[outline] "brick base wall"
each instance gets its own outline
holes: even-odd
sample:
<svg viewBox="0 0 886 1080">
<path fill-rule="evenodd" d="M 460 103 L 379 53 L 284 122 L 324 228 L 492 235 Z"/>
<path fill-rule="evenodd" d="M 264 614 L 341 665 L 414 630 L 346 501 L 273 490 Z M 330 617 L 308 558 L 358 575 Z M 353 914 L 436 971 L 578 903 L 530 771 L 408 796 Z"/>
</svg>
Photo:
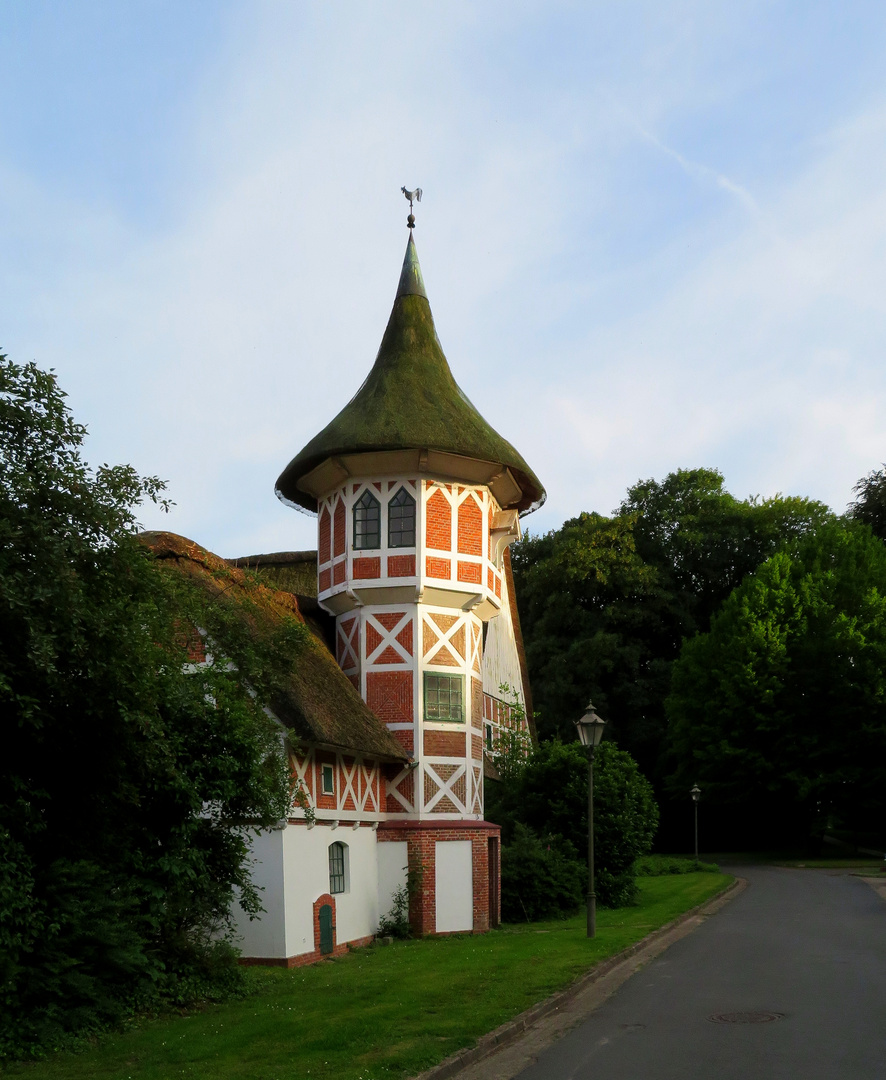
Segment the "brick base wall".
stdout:
<svg viewBox="0 0 886 1080">
<path fill-rule="evenodd" d="M 377 836 L 378 842 L 406 840 L 410 870 L 422 868 L 421 886 L 410 900 L 410 920 L 413 931 L 417 936 L 436 935 L 436 900 L 435 863 L 437 842 L 470 840 L 472 844 L 473 910 L 473 933 L 483 933 L 500 922 L 500 885 L 496 890 L 496 895 L 490 898 L 490 882 L 500 883 L 500 826 L 491 823 L 475 821 L 419 822 L 400 821 L 380 824 Z M 498 863 L 491 876 L 489 861 L 490 846 Z"/>
<path fill-rule="evenodd" d="M 321 954 L 318 948 L 311 952 L 287 958 L 273 958 L 239 957 L 239 964 L 246 966 L 270 966 L 292 968 L 309 965 L 325 960 L 343 955 L 352 949 L 369 946 L 374 940 L 374 935 L 369 935 L 349 942 L 335 945 L 332 953 Z"/>
</svg>

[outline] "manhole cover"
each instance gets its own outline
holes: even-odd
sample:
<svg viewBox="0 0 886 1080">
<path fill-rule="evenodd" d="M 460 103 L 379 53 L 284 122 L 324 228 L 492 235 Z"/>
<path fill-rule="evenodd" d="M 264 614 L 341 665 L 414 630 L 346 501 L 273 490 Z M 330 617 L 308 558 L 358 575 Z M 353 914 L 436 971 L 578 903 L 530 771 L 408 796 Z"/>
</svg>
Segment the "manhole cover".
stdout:
<svg viewBox="0 0 886 1080">
<path fill-rule="evenodd" d="M 718 1023 L 745 1024 L 766 1023 L 781 1019 L 783 1014 L 771 1012 L 738 1011 L 711 1015 L 708 1020 Z"/>
</svg>

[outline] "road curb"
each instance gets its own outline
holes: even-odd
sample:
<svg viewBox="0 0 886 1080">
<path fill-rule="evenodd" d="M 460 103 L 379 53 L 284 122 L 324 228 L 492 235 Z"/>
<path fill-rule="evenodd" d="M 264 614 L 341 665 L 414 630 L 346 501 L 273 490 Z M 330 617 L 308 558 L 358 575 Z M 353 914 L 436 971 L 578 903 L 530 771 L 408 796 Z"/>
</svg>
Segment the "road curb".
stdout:
<svg viewBox="0 0 886 1080">
<path fill-rule="evenodd" d="M 625 961 L 658 941 L 694 918 L 713 914 L 745 888 L 748 881 L 737 876 L 733 881 L 717 894 L 654 931 L 628 948 L 600 962 L 566 988 L 532 1007 L 479 1039 L 475 1046 L 457 1051 L 435 1066 L 415 1076 L 412 1080 L 446 1080 L 520 1038 L 536 1021 L 555 1012 L 583 990 L 608 974 Z"/>
</svg>

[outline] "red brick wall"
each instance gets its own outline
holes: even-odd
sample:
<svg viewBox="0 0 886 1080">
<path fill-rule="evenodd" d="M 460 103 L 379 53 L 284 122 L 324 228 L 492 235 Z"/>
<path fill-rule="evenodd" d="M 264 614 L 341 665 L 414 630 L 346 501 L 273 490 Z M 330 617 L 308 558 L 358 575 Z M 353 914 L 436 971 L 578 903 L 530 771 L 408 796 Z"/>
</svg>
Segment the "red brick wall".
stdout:
<svg viewBox="0 0 886 1080">
<path fill-rule="evenodd" d="M 459 561 L 457 565 L 458 569 L 457 576 L 459 581 L 463 582 L 481 584 L 482 582 L 482 569 L 480 563 L 471 563 Z"/>
<path fill-rule="evenodd" d="M 428 756 L 453 757 L 461 757 L 465 755 L 466 749 L 466 740 L 464 731 L 443 731 L 425 730 L 423 740 L 424 754 Z"/>
<path fill-rule="evenodd" d="M 448 500 L 440 490 L 436 490 L 427 502 L 426 511 L 426 543 L 428 547 L 447 551 L 451 550 L 452 542 L 451 532 L 452 528 L 452 509 Z"/>
<path fill-rule="evenodd" d="M 331 556 L 331 518 L 329 512 L 328 507 L 324 506 L 319 518 L 318 535 L 318 562 L 321 564 L 328 562 Z"/>
<path fill-rule="evenodd" d="M 379 842 L 407 840 L 410 870 L 421 867 L 421 885 L 410 901 L 410 919 L 415 933 L 421 935 L 435 934 L 436 930 L 435 859 L 437 842 L 472 840 L 473 909 L 473 932 L 484 932 L 489 929 L 489 838 L 500 838 L 500 827 L 486 822 L 448 822 L 444 825 L 427 822 L 390 822 L 380 825 L 377 836 Z M 500 910 L 500 898 L 494 898 L 495 912 Z"/>
<path fill-rule="evenodd" d="M 413 629 L 413 623 L 411 619 L 407 624 L 396 636 L 396 640 L 408 655 L 412 656 L 414 652 Z"/>
<path fill-rule="evenodd" d="M 380 672 L 367 672 L 367 704 L 384 723 L 413 722 L 413 675 L 412 671 Z"/>
<path fill-rule="evenodd" d="M 415 576 L 416 572 L 416 561 L 414 555 L 400 555 L 396 556 L 389 556 L 387 560 L 387 573 L 389 577 L 404 577 Z"/>
<path fill-rule="evenodd" d="M 461 504 L 458 511 L 458 550 L 459 554 L 482 555 L 483 525 L 483 518 L 482 511 L 473 497 L 469 496 Z"/>
<path fill-rule="evenodd" d="M 334 513 L 334 526 L 333 549 L 335 556 L 343 555 L 345 551 L 346 537 L 346 514 L 344 501 L 340 499 L 337 503 Z"/>
<path fill-rule="evenodd" d="M 451 574 L 451 564 L 450 560 L 427 556 L 426 559 L 426 573 L 429 578 L 449 579 Z"/>
<path fill-rule="evenodd" d="M 358 557 L 353 560 L 353 575 L 355 579 L 375 579 L 381 577 L 381 561 L 379 557 Z"/>
</svg>

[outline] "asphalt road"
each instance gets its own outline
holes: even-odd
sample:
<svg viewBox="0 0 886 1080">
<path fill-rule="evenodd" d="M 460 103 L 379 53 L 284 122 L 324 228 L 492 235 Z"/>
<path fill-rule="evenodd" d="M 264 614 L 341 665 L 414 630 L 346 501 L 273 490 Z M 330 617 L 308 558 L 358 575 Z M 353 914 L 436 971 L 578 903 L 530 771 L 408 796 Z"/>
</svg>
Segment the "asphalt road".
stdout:
<svg viewBox="0 0 886 1080">
<path fill-rule="evenodd" d="M 886 1077 L 886 903 L 867 883 L 845 874 L 816 870 L 744 867 L 737 870 L 750 884 L 743 893 L 640 970 L 577 1027 L 538 1055 L 537 1062 L 518 1074 L 521 1080 L 820 1080 L 875 1080 Z"/>
</svg>

